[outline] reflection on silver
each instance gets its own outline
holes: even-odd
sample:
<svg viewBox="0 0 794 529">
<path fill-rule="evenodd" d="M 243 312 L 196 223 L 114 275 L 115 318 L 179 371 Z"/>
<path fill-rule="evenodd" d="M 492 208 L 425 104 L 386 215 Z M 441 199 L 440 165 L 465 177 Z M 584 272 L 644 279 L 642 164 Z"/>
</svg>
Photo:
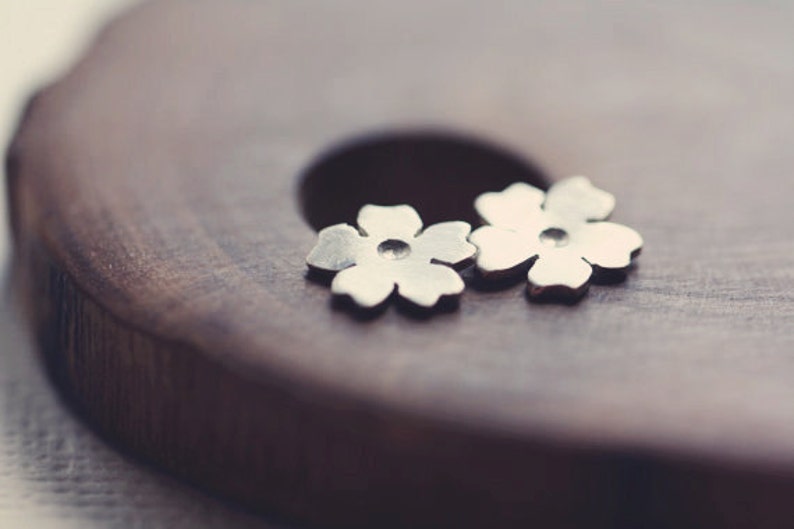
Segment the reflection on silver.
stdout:
<svg viewBox="0 0 794 529">
<path fill-rule="evenodd" d="M 417 212 L 408 205 L 386 206 L 366 205 L 360 210 L 357 221 L 358 229 L 346 224 L 333 225 L 320 231 L 318 243 L 307 257 L 307 263 L 310 269 L 327 272 L 338 272 L 331 283 L 333 294 L 349 296 L 359 307 L 370 308 L 383 304 L 396 289 L 398 295 L 421 307 L 429 308 L 435 306 L 442 297 L 459 295 L 464 290 L 464 283 L 458 273 L 451 268 L 464 265 L 476 254 L 476 248 L 466 241 L 471 229 L 468 223 L 459 221 L 439 223 L 422 230 L 422 222 Z"/>
<path fill-rule="evenodd" d="M 525 183 L 516 183 L 500 192 L 483 193 L 477 199 L 474 207 L 487 225 L 475 230 L 469 238 L 478 248 L 477 267 L 485 278 L 500 278 L 518 273 L 529 263 L 531 267 L 528 272 L 529 292 L 534 297 L 550 294 L 570 299 L 580 296 L 587 288 L 594 268 L 610 270 L 625 270 L 643 246 L 642 238 L 636 231 L 623 225 L 603 221 L 611 214 L 616 202 L 612 195 L 593 186 L 587 178 L 580 176 L 567 179 L 553 185 L 547 193 Z"/>
</svg>

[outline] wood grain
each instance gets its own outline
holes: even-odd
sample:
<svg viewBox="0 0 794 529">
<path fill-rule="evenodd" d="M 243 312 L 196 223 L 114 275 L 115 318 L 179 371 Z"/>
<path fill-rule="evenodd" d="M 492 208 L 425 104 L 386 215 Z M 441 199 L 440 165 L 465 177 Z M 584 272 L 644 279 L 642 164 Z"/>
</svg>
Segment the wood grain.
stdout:
<svg viewBox="0 0 794 529">
<path fill-rule="evenodd" d="M 146 465 L 122 455 L 100 439 L 68 409 L 43 373 L 41 359 L 35 352 L 29 336 L 6 291 L 0 301 L 0 440 L 0 527 L 7 529 L 30 527 L 37 529 L 128 529 L 132 528 L 165 529 L 290 529 L 267 518 L 229 505 Z"/>
<path fill-rule="evenodd" d="M 498 9 L 478 3 L 337 3 L 332 7 L 204 0 L 152 2 L 112 24 L 73 72 L 32 101 L 9 155 L 10 193 L 20 281 L 28 294 L 30 314 L 55 378 L 90 422 L 121 446 L 207 487 L 261 508 L 323 526 L 495 527 L 785 527 L 791 517 L 794 476 L 794 277 L 789 138 L 794 137 L 791 6 L 696 3 L 662 6 L 508 2 Z M 647 244 L 639 265 L 623 284 L 598 286 L 577 306 L 528 304 L 521 284 L 486 290 L 473 281 L 457 310 L 422 319 L 395 309 L 365 320 L 331 304 L 326 286 L 306 278 L 304 258 L 323 224 L 344 221 L 365 201 L 410 199 L 427 221 L 473 217 L 470 197 L 518 178 L 538 184 L 583 172 L 619 198 L 615 219 L 641 231 Z"/>
</svg>

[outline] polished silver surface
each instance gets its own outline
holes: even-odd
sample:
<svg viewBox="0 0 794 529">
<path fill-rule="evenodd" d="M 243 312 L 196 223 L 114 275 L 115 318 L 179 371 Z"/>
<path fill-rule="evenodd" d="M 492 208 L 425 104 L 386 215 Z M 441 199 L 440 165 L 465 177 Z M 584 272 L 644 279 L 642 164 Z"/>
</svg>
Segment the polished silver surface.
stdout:
<svg viewBox="0 0 794 529">
<path fill-rule="evenodd" d="M 525 183 L 516 183 L 500 192 L 491 192 L 480 195 L 475 202 L 476 210 L 486 224 L 471 234 L 470 241 L 478 247 L 477 267 L 485 278 L 501 278 L 519 273 L 529 265 L 528 279 L 530 296 L 537 297 L 550 295 L 566 299 L 576 298 L 586 291 L 594 269 L 620 271 L 626 269 L 642 247 L 642 238 L 635 230 L 622 225 L 604 221 L 614 209 L 615 200 L 612 195 L 593 186 L 586 177 L 576 176 L 562 181 L 551 187 L 547 193 Z"/>
<path fill-rule="evenodd" d="M 348 296 L 361 308 L 372 308 L 383 304 L 396 289 L 398 295 L 421 307 L 428 308 L 434 307 L 442 297 L 457 296 L 464 290 L 464 282 L 452 267 L 464 265 L 476 254 L 476 248 L 466 241 L 471 229 L 467 222 L 456 221 L 439 223 L 422 230 L 422 222 L 417 212 L 408 205 L 385 206 L 367 205 L 360 210 L 357 221 L 358 229 L 348 224 L 332 225 L 320 231 L 318 243 L 307 257 L 307 264 L 313 270 L 336 273 L 330 288 L 334 294 Z"/>
</svg>

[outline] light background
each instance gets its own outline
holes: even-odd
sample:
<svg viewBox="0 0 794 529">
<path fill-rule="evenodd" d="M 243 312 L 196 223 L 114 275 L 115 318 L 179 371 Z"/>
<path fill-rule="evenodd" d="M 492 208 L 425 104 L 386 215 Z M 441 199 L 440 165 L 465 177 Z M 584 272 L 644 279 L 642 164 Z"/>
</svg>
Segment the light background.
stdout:
<svg viewBox="0 0 794 529">
<path fill-rule="evenodd" d="M 70 65 L 89 42 L 99 24 L 104 20 L 133 2 L 129 0 L 3 0 L 0 4 L 0 142 L 4 150 L 12 135 L 23 104 L 33 91 L 54 79 Z M 4 223 L 0 245 L 0 255 L 5 263 L 9 248 L 8 231 Z M 0 213 L 6 218 L 5 186 L 3 186 L 3 197 Z"/>
</svg>

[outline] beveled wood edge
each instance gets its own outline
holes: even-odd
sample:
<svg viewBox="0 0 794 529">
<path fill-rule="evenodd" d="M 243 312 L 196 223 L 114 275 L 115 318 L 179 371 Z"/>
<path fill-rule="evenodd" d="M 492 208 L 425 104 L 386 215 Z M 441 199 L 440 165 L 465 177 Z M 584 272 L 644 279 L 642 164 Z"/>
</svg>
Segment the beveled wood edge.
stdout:
<svg viewBox="0 0 794 529">
<path fill-rule="evenodd" d="M 212 491 L 254 507 L 327 526 L 436 526 L 453 522 L 459 527 L 541 522 L 547 527 L 563 527 L 587 523 L 591 528 L 645 520 L 670 520 L 670 527 L 683 523 L 732 523 L 752 515 L 755 522 L 787 513 L 791 479 L 768 469 L 615 446 L 588 445 L 555 438 L 518 439 L 469 430 L 385 410 L 375 410 L 339 395 L 310 399 L 276 379 L 253 381 L 219 364 L 195 347 L 151 335 L 118 318 L 90 296 L 56 263 L 38 229 L 31 203 L 26 201 L 22 171 L 12 145 L 7 166 L 15 247 L 14 278 L 53 380 L 63 389 L 69 403 L 106 438 L 126 450 Z"/>
</svg>

